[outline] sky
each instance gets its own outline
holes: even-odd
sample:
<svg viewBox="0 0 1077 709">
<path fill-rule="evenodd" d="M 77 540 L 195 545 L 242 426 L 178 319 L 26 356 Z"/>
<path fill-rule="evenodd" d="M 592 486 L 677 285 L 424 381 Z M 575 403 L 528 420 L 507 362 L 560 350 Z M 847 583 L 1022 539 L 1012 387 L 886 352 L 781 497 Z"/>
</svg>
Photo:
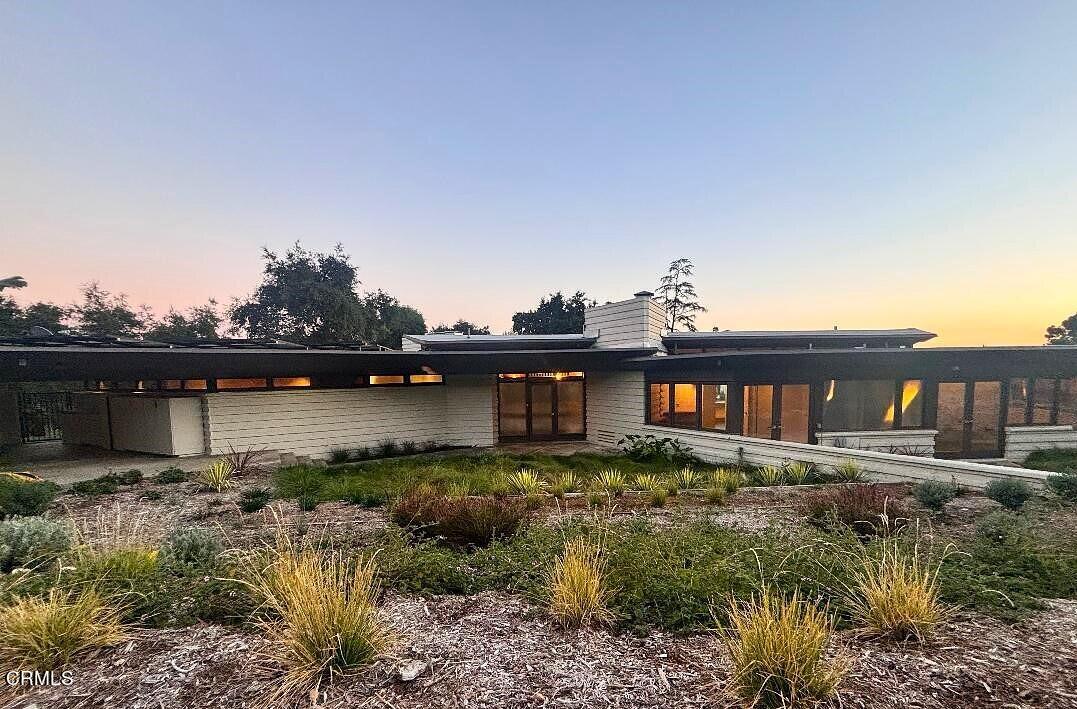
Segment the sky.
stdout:
<svg viewBox="0 0 1077 709">
<path fill-rule="evenodd" d="M 72 302 L 88 280 L 158 311 L 249 294 L 260 280 L 262 247 L 281 251 L 294 242 L 322 251 L 340 242 L 359 267 L 364 289 L 382 288 L 423 312 L 429 325 L 464 318 L 505 332 L 515 311 L 533 307 L 544 293 L 582 289 L 602 303 L 654 287 L 670 260 L 690 257 L 705 312 L 699 330 L 920 327 L 939 333 L 938 345 L 1039 344 L 1046 326 L 1077 312 L 1077 4 L 1073 2 L 384 2 L 80 2 L 9 0 L 0 5 L 0 276 L 22 274 L 30 283 L 15 299 Z"/>
</svg>

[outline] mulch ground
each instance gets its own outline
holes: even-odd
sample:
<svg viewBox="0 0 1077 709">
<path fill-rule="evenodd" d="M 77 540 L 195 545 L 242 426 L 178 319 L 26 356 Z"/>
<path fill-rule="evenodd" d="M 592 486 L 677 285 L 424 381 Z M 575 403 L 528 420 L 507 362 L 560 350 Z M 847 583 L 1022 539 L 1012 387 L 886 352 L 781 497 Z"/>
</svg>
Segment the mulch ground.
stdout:
<svg viewBox="0 0 1077 709">
<path fill-rule="evenodd" d="M 391 597 L 384 609 L 398 637 L 389 655 L 361 674 L 340 680 L 316 696 L 317 707 L 379 707 L 400 709 L 514 707 L 727 707 L 740 705 L 727 691 L 728 662 L 717 634 L 677 636 L 655 630 L 645 637 L 602 631 L 565 631 L 552 624 L 542 610 L 517 597 L 488 592 L 472 597 Z M 1077 707 L 1077 601 L 1051 601 L 1047 610 L 1013 627 L 978 615 L 960 615 L 924 646 L 881 643 L 842 633 L 833 650 L 852 657 L 852 668 L 831 707 Z M 210 707 L 225 709 L 279 706 L 266 699 L 278 684 L 279 670 L 262 656 L 266 645 L 257 633 L 215 626 L 201 626 L 179 630 L 137 630 L 126 643 L 76 663 L 71 687 L 36 687 L 5 704 L 16 708 L 128 707 L 132 709 Z M 304 696 L 297 706 L 312 706 L 311 699 Z"/>
</svg>

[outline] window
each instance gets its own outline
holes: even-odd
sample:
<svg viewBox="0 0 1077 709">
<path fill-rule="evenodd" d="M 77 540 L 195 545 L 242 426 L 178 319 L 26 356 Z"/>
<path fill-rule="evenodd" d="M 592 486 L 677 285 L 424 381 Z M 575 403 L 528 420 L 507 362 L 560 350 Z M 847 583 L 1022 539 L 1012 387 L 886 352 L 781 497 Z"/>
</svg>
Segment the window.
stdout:
<svg viewBox="0 0 1077 709">
<path fill-rule="evenodd" d="M 311 377 L 278 377 L 272 379 L 272 384 L 273 388 L 294 388 L 311 387 Z"/>
<path fill-rule="evenodd" d="M 1031 425 L 1050 425 L 1053 421 L 1056 379 L 1049 379 L 1038 378 L 1033 381 L 1032 393 L 1033 401 L 1031 421 Z"/>
<path fill-rule="evenodd" d="M 419 374 L 415 375 L 409 375 L 409 383 L 414 384 L 436 384 L 443 383 L 443 376 L 439 374 Z"/>
<path fill-rule="evenodd" d="M 728 384 L 703 384 L 701 388 L 701 428 L 708 430 L 727 431 Z"/>
<path fill-rule="evenodd" d="M 771 438 L 773 434 L 773 385 L 748 385 L 743 388 L 743 422 L 742 433 L 746 436 L 758 438 Z"/>
<path fill-rule="evenodd" d="M 404 384 L 405 380 L 403 375 L 370 375 L 368 381 L 370 385 L 383 385 Z"/>
<path fill-rule="evenodd" d="M 830 380 L 825 385 L 822 406 L 822 429 L 828 431 L 861 431 L 884 430 L 893 428 L 895 421 L 894 403 L 895 399 L 895 385 L 893 380 Z"/>
<path fill-rule="evenodd" d="M 179 390 L 183 388 L 183 380 L 171 379 L 169 380 L 160 380 L 159 385 L 161 390 Z"/>
<path fill-rule="evenodd" d="M 901 397 L 900 428 L 921 428 L 923 424 L 923 411 L 924 407 L 923 384 L 922 380 L 906 380 L 901 383 Z"/>
<path fill-rule="evenodd" d="M 1028 406 L 1030 401 L 1029 396 L 1029 382 L 1025 379 L 1014 379 L 1009 381 L 1009 394 L 1006 421 L 1009 426 L 1023 426 L 1027 424 Z"/>
<path fill-rule="evenodd" d="M 1077 424 L 1077 378 L 1061 379 L 1057 402 L 1057 423 L 1060 425 L 1073 425 Z"/>
<path fill-rule="evenodd" d="M 678 383 L 673 385 L 674 404 L 672 426 L 697 429 L 697 389 L 695 384 Z"/>
<path fill-rule="evenodd" d="M 649 387 L 648 423 L 658 425 L 670 425 L 670 405 L 671 397 L 670 384 L 651 384 Z"/>
<path fill-rule="evenodd" d="M 183 390 L 199 390 L 203 391 L 208 389 L 207 380 L 203 379 L 189 379 L 183 381 Z"/>
<path fill-rule="evenodd" d="M 248 389 L 263 389 L 267 387 L 267 380 L 264 378 L 226 378 L 226 379 L 216 379 L 216 386 L 219 391 L 225 390 Z"/>
</svg>

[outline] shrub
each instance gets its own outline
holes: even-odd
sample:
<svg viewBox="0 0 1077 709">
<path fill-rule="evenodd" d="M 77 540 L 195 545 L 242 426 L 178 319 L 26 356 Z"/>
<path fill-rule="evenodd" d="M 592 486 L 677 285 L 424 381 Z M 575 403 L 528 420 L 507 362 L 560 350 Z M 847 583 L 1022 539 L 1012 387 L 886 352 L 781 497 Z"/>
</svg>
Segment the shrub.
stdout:
<svg viewBox="0 0 1077 709">
<path fill-rule="evenodd" d="M 896 539 L 882 541 L 877 555 L 862 554 L 858 567 L 850 571 L 852 581 L 849 603 L 854 619 L 867 627 L 872 635 L 900 640 L 915 639 L 922 642 L 944 618 L 948 612 L 941 602 L 938 579 L 942 562 L 933 562 L 923 556 L 917 543 L 906 551 Z"/>
<path fill-rule="evenodd" d="M 761 467 L 754 472 L 755 481 L 763 486 L 778 486 L 786 484 L 786 471 L 781 467 L 768 465 Z"/>
<path fill-rule="evenodd" d="M 516 494 L 526 496 L 537 495 L 543 493 L 546 484 L 534 470 L 523 468 L 509 474 L 506 479 L 511 490 Z"/>
<path fill-rule="evenodd" d="M 691 489 L 698 487 L 701 479 L 699 474 L 690 466 L 685 466 L 672 473 L 671 478 L 672 483 L 680 490 Z"/>
<path fill-rule="evenodd" d="M 413 455 L 419 452 L 419 444 L 412 440 L 405 440 L 400 445 L 400 452 L 404 455 Z"/>
<path fill-rule="evenodd" d="M 1047 485 L 1055 494 L 1062 498 L 1073 502 L 1077 502 L 1077 472 L 1073 471 L 1067 471 L 1062 473 L 1050 475 L 1047 479 Z"/>
<path fill-rule="evenodd" d="M 128 486 L 140 483 L 143 479 L 143 473 L 138 469 L 132 469 L 116 473 L 110 473 L 120 485 L 124 485 Z"/>
<path fill-rule="evenodd" d="M 625 476 L 619 470 L 612 468 L 606 468 L 597 475 L 596 480 L 606 492 L 615 497 L 620 497 L 624 492 L 626 488 L 626 483 Z"/>
<path fill-rule="evenodd" d="M 219 459 L 209 466 L 198 471 L 194 475 L 194 480 L 205 489 L 213 490 L 219 493 L 236 485 L 233 479 L 235 472 L 227 460 Z"/>
<path fill-rule="evenodd" d="M 330 449 L 328 459 L 331 464 L 338 464 L 347 463 L 351 458 L 351 452 L 346 448 L 342 448 L 338 447 Z"/>
<path fill-rule="evenodd" d="M 31 481 L 19 479 L 4 475 L 0 475 L 0 519 L 17 516 L 28 517 L 42 514 L 57 495 L 59 488 L 56 484 L 48 481 Z"/>
<path fill-rule="evenodd" d="M 119 487 L 119 483 L 117 479 L 109 474 L 88 480 L 84 480 L 73 483 L 70 487 L 71 492 L 78 495 L 88 497 L 96 497 L 101 495 L 112 494 L 118 491 Z"/>
<path fill-rule="evenodd" d="M 26 567 L 55 558 L 70 548 L 72 540 L 70 529 L 66 525 L 41 517 L 25 517 L 0 521 L 0 572 L 8 572 L 15 568 Z"/>
<path fill-rule="evenodd" d="M 361 446 L 351 451 L 351 459 L 357 461 L 364 461 L 373 457 L 373 453 L 368 446 Z"/>
<path fill-rule="evenodd" d="M 727 635 L 727 646 L 733 665 L 731 683 L 740 696 L 755 706 L 772 707 L 801 706 L 831 697 L 848 668 L 845 658 L 827 659 L 824 654 L 831 635 L 831 625 L 825 613 L 812 604 L 801 600 L 798 592 L 786 601 L 775 590 L 765 587 L 758 596 L 743 602 L 732 601 L 729 613 L 731 628 Z"/>
<path fill-rule="evenodd" d="M 1077 448 L 1053 448 L 1031 452 L 1023 462 L 1024 467 L 1055 472 L 1077 472 Z"/>
<path fill-rule="evenodd" d="M 843 486 L 820 492 L 807 499 L 800 509 L 816 524 L 823 527 L 831 527 L 835 523 L 848 526 L 860 537 L 890 535 L 908 524 L 908 513 L 898 500 L 891 498 L 875 484 L 847 487 Z"/>
<path fill-rule="evenodd" d="M 919 503 L 925 507 L 937 511 L 942 510 L 945 505 L 956 497 L 956 491 L 953 485 L 933 480 L 928 480 L 916 484 L 912 488 L 912 494 Z"/>
<path fill-rule="evenodd" d="M 801 485 L 806 482 L 813 471 L 813 464 L 799 461 L 795 461 L 787 464 L 784 468 L 784 476 L 786 481 L 792 485 Z"/>
<path fill-rule="evenodd" d="M 263 449 L 255 449 L 252 445 L 238 451 L 229 444 L 229 451 L 224 457 L 236 475 L 243 475 L 264 472 L 266 468 L 266 461 L 269 454 Z"/>
<path fill-rule="evenodd" d="M 161 566 L 171 570 L 186 573 L 195 570 L 207 570 L 215 568 L 224 548 L 218 536 L 210 530 L 199 528 L 187 528 L 173 531 L 162 545 L 159 556 Z"/>
<path fill-rule="evenodd" d="M 599 508 L 609 504 L 611 495 L 600 483 L 595 482 L 587 489 L 587 500 L 589 508 Z"/>
<path fill-rule="evenodd" d="M 704 501 L 709 504 L 716 505 L 721 505 L 725 503 L 727 497 L 727 493 L 724 487 L 717 485 L 711 485 L 704 491 Z"/>
<path fill-rule="evenodd" d="M 157 473 L 154 477 L 155 484 L 166 484 L 187 482 L 189 476 L 187 472 L 177 467 L 173 466 L 165 469 Z"/>
<path fill-rule="evenodd" d="M 660 508 L 665 506 L 669 493 L 667 488 L 660 486 L 651 490 L 649 504 L 653 507 Z"/>
<path fill-rule="evenodd" d="M 264 508 L 272 500 L 272 491 L 267 488 L 259 488 L 247 489 L 241 494 L 239 504 L 240 509 L 246 513 L 254 513 Z"/>
<path fill-rule="evenodd" d="M 516 533 L 526 516 L 526 506 L 517 501 L 490 498 L 450 497 L 439 493 L 429 486 L 419 486 L 407 492 L 396 501 L 390 511 L 390 519 L 399 526 L 410 529 L 424 536 L 441 539 L 450 545 L 461 546 L 485 546 L 498 537 L 509 536 Z"/>
<path fill-rule="evenodd" d="M 832 472 L 835 479 L 840 482 L 852 483 L 864 481 L 865 473 L 862 467 L 855 460 L 849 459 L 833 467 Z"/>
<path fill-rule="evenodd" d="M 985 495 L 1010 510 L 1019 510 L 1033 495 L 1032 489 L 1027 482 L 1010 478 L 1002 478 L 990 482 L 985 489 Z"/>
<path fill-rule="evenodd" d="M 732 468 L 720 467 L 715 470 L 713 478 L 715 486 L 720 487 L 728 494 L 735 493 L 741 486 L 743 482 L 743 475 L 739 470 Z"/>
<path fill-rule="evenodd" d="M 385 493 L 381 491 L 368 491 L 360 489 L 355 489 L 350 492 L 345 499 L 348 503 L 357 505 L 367 508 L 373 508 L 383 506 L 387 501 L 387 497 Z"/>
<path fill-rule="evenodd" d="M 422 442 L 421 446 L 420 446 L 424 453 L 435 452 L 442 449 L 446 447 L 441 444 L 435 440 L 429 440 Z"/>
<path fill-rule="evenodd" d="M 319 497 L 317 495 L 309 493 L 304 493 L 297 498 L 297 503 L 300 510 L 305 512 L 312 511 L 316 508 L 320 501 Z"/>
<path fill-rule="evenodd" d="M 657 475 L 649 473 L 640 473 L 633 479 L 633 484 L 636 489 L 642 491 L 650 491 L 663 486 L 663 482 Z"/>
<path fill-rule="evenodd" d="M 378 443 L 376 450 L 377 456 L 384 458 L 396 456 L 400 449 L 398 444 L 393 438 L 387 438 Z"/>
<path fill-rule="evenodd" d="M 612 622 L 613 615 L 606 606 L 612 593 L 607 589 L 605 564 L 598 546 L 581 537 L 566 542 L 562 555 L 547 570 L 546 585 L 549 596 L 550 613 L 562 626 L 571 628 Z"/>
<path fill-rule="evenodd" d="M 323 472 L 314 468 L 305 466 L 295 466 L 281 472 L 276 479 L 276 496 L 285 499 L 297 499 L 304 496 L 315 497 L 320 497 L 329 482 Z"/>
<path fill-rule="evenodd" d="M 555 497 L 561 499 L 565 493 L 574 492 L 579 488 L 579 482 L 575 473 L 570 470 L 560 472 L 555 476 L 547 488 L 550 493 Z"/>
<path fill-rule="evenodd" d="M 391 633 L 380 618 L 375 605 L 378 589 L 375 564 L 372 558 L 357 562 L 347 559 L 338 552 L 325 553 L 288 544 L 276 549 L 269 568 L 254 570 L 252 585 L 272 615 L 261 622 L 270 639 L 271 655 L 288 669 L 278 692 L 278 696 L 294 696 L 315 686 L 320 677 L 351 674 L 355 669 L 370 663 L 389 645 Z"/>
<path fill-rule="evenodd" d="M 691 447 L 672 438 L 666 437 L 660 439 L 651 434 L 643 435 L 629 434 L 619 440 L 618 443 L 625 455 L 634 461 L 643 462 L 651 462 L 659 460 L 663 460 L 676 464 L 688 463 L 693 459 Z"/>
<path fill-rule="evenodd" d="M 49 670 L 64 666 L 85 650 L 117 644 L 124 636 L 117 613 L 95 592 L 84 592 L 76 596 L 54 589 L 44 598 L 27 597 L 18 599 L 0 610 L 0 659 L 10 666 L 38 670 Z"/>
</svg>

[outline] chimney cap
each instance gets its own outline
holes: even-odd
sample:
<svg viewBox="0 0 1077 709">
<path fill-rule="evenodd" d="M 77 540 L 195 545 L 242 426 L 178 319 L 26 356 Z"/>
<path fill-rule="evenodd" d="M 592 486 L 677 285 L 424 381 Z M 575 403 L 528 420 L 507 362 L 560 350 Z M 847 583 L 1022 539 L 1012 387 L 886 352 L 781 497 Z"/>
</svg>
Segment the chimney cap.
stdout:
<svg viewBox="0 0 1077 709">
<path fill-rule="evenodd" d="M 634 293 L 634 297 L 651 297 L 655 295 L 652 291 L 643 290 L 638 292 Z"/>
</svg>

